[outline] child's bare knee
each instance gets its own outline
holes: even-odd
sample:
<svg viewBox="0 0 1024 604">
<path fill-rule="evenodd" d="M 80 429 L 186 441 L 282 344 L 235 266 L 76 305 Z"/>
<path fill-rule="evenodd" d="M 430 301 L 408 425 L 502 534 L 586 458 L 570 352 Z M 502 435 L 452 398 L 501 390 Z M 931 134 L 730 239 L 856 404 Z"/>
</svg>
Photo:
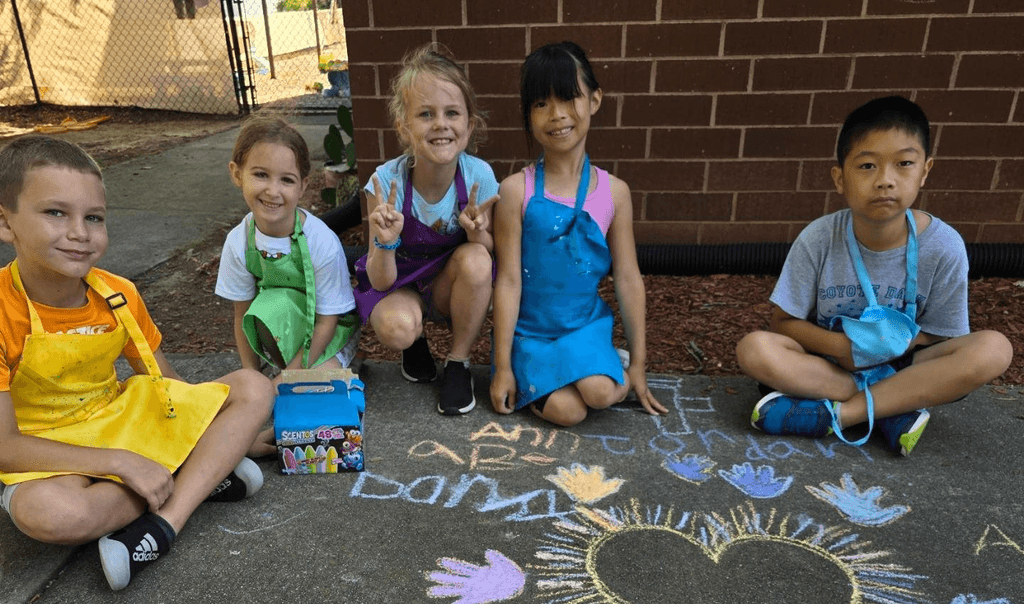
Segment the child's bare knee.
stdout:
<svg viewBox="0 0 1024 604">
<path fill-rule="evenodd" d="M 39 498 L 34 501 L 25 501 L 18 505 L 13 503 L 11 513 L 12 519 L 19 529 L 33 539 L 46 543 L 62 545 L 76 545 L 92 540 L 98 512 L 87 509 L 77 498 L 45 496 L 45 504 L 41 504 Z"/>
<path fill-rule="evenodd" d="M 581 384 L 579 389 L 584 403 L 586 407 L 597 410 L 604 409 L 613 405 L 619 402 L 625 397 L 625 393 L 614 380 L 605 376 L 593 376 L 586 379 L 586 384 Z"/>
<path fill-rule="evenodd" d="M 456 274 L 458 278 L 483 285 L 491 284 L 493 260 L 486 247 L 479 243 L 470 242 L 460 246 L 453 255 L 452 259 L 456 264 Z"/>
<path fill-rule="evenodd" d="M 392 312 L 379 321 L 375 321 L 373 326 L 378 338 L 383 345 L 395 350 L 405 350 L 414 343 L 419 336 L 422 329 L 421 322 L 407 312 Z"/>
<path fill-rule="evenodd" d="M 560 426 L 567 427 L 578 424 L 587 418 L 587 406 L 574 401 L 553 401 L 549 398 L 544 407 L 543 412 L 538 412 L 534 406 L 534 412 L 540 417 L 550 422 Z"/>
<path fill-rule="evenodd" d="M 981 385 L 1003 374 L 1012 362 L 1013 352 L 1012 344 L 1001 332 L 988 330 L 974 333 L 976 340 L 967 358 L 973 359 L 976 376 L 976 381 Z"/>
<path fill-rule="evenodd" d="M 741 370 L 749 376 L 757 376 L 768 370 L 769 361 L 774 357 L 770 354 L 776 335 L 766 331 L 756 331 L 748 334 L 739 341 L 736 347 L 737 362 Z"/>
</svg>

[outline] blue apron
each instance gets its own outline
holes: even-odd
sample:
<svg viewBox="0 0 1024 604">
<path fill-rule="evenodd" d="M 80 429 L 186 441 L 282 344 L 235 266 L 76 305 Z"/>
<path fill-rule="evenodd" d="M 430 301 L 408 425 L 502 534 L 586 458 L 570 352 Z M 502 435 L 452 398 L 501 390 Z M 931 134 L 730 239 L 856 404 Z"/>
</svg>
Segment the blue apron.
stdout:
<svg viewBox="0 0 1024 604">
<path fill-rule="evenodd" d="M 625 381 L 621 362 L 612 344 L 613 313 L 598 294 L 598 284 L 611 270 L 611 255 L 600 227 L 583 208 L 589 187 L 590 173 L 589 157 L 585 156 L 574 209 L 547 199 L 544 195 L 544 167 L 542 158 L 536 165 L 535 188 L 523 218 L 522 237 L 522 283 L 519 315 L 512 344 L 511 363 L 517 386 L 516 409 L 521 408 L 558 389 L 593 375 L 605 375 L 621 384 Z"/>
<path fill-rule="evenodd" d="M 916 323 L 916 308 L 918 261 L 918 250 L 915 221 L 912 212 L 909 208 L 906 213 L 908 233 L 906 249 L 906 273 L 904 293 L 904 312 L 878 305 L 874 291 L 855 237 L 852 215 L 847 224 L 847 240 L 849 252 L 862 289 L 868 304 L 859 318 L 840 316 L 833 317 L 830 326 L 840 324 L 843 331 L 851 341 L 851 351 L 856 367 L 871 367 L 868 369 L 854 372 L 853 376 L 859 389 L 865 391 L 869 429 L 866 435 L 853 443 L 843 436 L 837 421 L 833 418 L 833 430 L 840 439 L 850 444 L 861 445 L 867 440 L 873 427 L 874 419 L 873 397 L 869 389 L 869 385 L 893 375 L 896 370 L 886 363 L 906 353 L 910 343 L 921 330 Z"/>
</svg>

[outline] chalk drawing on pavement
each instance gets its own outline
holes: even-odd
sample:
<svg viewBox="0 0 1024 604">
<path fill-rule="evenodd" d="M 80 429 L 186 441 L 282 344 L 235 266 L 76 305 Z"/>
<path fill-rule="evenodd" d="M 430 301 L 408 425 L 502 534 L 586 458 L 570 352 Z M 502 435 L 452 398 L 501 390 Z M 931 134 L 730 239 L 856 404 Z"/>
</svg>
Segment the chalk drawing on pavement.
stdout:
<svg viewBox="0 0 1024 604">
<path fill-rule="evenodd" d="M 526 576 L 523 570 L 514 562 L 496 550 L 488 550 L 484 553 L 486 564 L 479 565 L 453 558 L 446 557 L 438 559 L 437 563 L 442 570 L 428 571 L 424 573 L 427 580 L 435 584 L 428 589 L 428 595 L 435 599 L 455 597 L 453 604 L 487 604 L 508 600 L 519 596 L 525 586 Z"/>
<path fill-rule="evenodd" d="M 1018 553 L 1024 555 L 1024 548 L 1017 542 L 1010 538 L 998 527 L 990 524 L 986 526 L 985 530 L 975 546 L 974 554 L 979 555 L 982 550 L 988 547 L 1007 547 L 1013 549 Z"/>
<path fill-rule="evenodd" d="M 848 581 L 849 602 L 924 604 L 928 601 L 916 585 L 924 577 L 891 560 L 891 552 L 876 550 L 848 528 L 822 524 L 803 514 L 781 514 L 775 510 L 759 511 L 751 501 L 731 509 L 727 514 L 686 512 L 680 514 L 662 506 L 644 508 L 633 498 L 629 507 L 600 510 L 579 505 L 574 514 L 553 521 L 552 527 L 540 540 L 533 564 L 528 565 L 539 598 L 547 604 L 567 602 L 625 602 L 630 601 L 615 590 L 610 577 L 602 576 L 599 560 L 605 549 L 612 549 L 616 540 L 625 535 L 645 539 L 671 539 L 721 568 L 723 556 L 733 548 L 759 544 L 762 555 L 767 551 L 800 555 L 833 569 Z M 751 580 L 748 572 L 741 576 L 725 577 L 721 584 L 728 585 Z M 680 568 L 694 564 L 697 559 L 688 554 L 675 565 Z"/>
<path fill-rule="evenodd" d="M 900 518 L 910 511 L 910 507 L 904 505 L 882 506 L 879 501 L 888 493 L 883 487 L 875 486 L 861 491 L 849 473 L 843 473 L 840 486 L 825 482 L 820 484 L 820 488 L 808 485 L 805 487 L 811 495 L 836 508 L 843 517 L 855 524 L 862 526 L 881 526 L 889 524 Z"/>
<path fill-rule="evenodd" d="M 619 491 L 625 480 L 617 478 L 606 478 L 604 468 L 600 466 L 588 467 L 578 463 L 573 463 L 570 470 L 560 466 L 555 475 L 547 475 L 545 478 L 557 486 L 572 499 L 577 502 L 589 505 Z"/>
<path fill-rule="evenodd" d="M 751 463 L 747 462 L 741 464 L 734 464 L 730 470 L 718 470 L 719 475 L 730 484 L 752 498 L 765 499 L 777 497 L 784 493 L 791 485 L 793 481 L 793 476 L 781 477 L 776 477 L 774 467 L 766 465 L 759 466 L 755 469 Z"/>
<path fill-rule="evenodd" d="M 1013 604 L 1011 601 L 1005 598 L 1001 598 L 986 600 L 982 600 L 972 594 L 962 594 L 953 599 L 949 604 Z"/>
<path fill-rule="evenodd" d="M 715 474 L 711 472 L 716 463 L 707 456 L 696 454 L 687 454 L 681 457 L 675 456 L 666 456 L 661 466 L 671 474 L 687 482 L 695 484 L 701 484 L 713 478 Z"/>
</svg>

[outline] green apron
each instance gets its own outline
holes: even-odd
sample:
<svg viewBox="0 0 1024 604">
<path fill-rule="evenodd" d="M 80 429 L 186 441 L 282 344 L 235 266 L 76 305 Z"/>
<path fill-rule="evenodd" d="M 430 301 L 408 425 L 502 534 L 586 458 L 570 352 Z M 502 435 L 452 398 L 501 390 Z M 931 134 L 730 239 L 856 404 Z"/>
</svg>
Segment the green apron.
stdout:
<svg viewBox="0 0 1024 604">
<path fill-rule="evenodd" d="M 255 220 L 250 220 L 247 238 L 246 269 L 256 277 L 257 293 L 242 321 L 243 331 L 252 349 L 263 359 L 273 365 L 277 364 L 267 352 L 276 348 L 286 364 L 292 360 L 301 348 L 303 352 L 302 367 L 309 368 L 319 365 L 342 349 L 358 327 L 358 319 L 353 313 L 340 316 L 335 334 L 319 359 L 310 364 L 309 355 L 315 319 L 316 297 L 314 274 L 307 242 L 302 229 L 300 214 L 296 209 L 295 226 L 291 239 L 290 253 L 278 258 L 265 258 L 255 247 Z M 273 337 L 275 346 L 264 345 L 260 339 L 257 322 L 262 323 Z"/>
</svg>

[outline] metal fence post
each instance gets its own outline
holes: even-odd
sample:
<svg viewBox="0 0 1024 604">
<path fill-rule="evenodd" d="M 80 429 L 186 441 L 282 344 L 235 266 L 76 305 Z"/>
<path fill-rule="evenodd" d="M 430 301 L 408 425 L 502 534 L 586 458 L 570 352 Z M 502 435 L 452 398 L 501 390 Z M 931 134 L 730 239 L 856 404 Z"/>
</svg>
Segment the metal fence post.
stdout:
<svg viewBox="0 0 1024 604">
<path fill-rule="evenodd" d="M 32 66 L 28 47 L 18 9 L 16 0 L 11 0 L 14 18 L 18 30 L 27 68 L 32 86 L 37 105 L 42 103 L 41 98 L 35 76 Z"/>
</svg>

